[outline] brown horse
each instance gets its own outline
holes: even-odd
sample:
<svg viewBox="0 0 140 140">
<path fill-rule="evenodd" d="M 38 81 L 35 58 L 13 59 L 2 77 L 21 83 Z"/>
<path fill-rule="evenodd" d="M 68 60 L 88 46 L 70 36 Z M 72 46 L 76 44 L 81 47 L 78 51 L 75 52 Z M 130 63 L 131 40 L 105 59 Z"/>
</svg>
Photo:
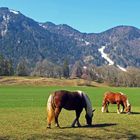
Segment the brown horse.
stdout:
<svg viewBox="0 0 140 140">
<path fill-rule="evenodd" d="M 64 90 L 59 90 L 61 91 L 56 91 L 49 96 L 47 104 L 47 120 L 48 126 L 46 127 L 50 128 L 51 126 L 52 119 L 55 118 L 55 123 L 57 127 L 59 127 L 58 118 L 59 115 L 62 109 L 63 108 L 69 110 L 75 110 L 76 112 L 76 117 L 71 126 L 74 127 L 77 122 L 78 127 L 80 127 L 81 126 L 79 122 L 79 118 L 81 113 L 84 107 L 86 112 L 86 113 L 85 117 L 88 125 L 92 125 L 92 121 L 93 113 L 95 110 L 92 110 L 92 106 L 90 100 L 86 94 L 81 91 L 78 91 L 72 92 Z"/>
<path fill-rule="evenodd" d="M 119 114 L 123 112 L 125 108 L 126 113 L 130 113 L 131 111 L 131 106 L 127 98 L 127 96 L 120 92 L 121 93 L 106 92 L 104 95 L 104 97 L 102 107 L 102 112 L 109 112 L 108 109 L 109 103 L 113 104 L 117 104 L 118 109 L 117 107 L 117 113 Z M 120 105 L 122 105 L 123 108 L 120 113 Z"/>
</svg>

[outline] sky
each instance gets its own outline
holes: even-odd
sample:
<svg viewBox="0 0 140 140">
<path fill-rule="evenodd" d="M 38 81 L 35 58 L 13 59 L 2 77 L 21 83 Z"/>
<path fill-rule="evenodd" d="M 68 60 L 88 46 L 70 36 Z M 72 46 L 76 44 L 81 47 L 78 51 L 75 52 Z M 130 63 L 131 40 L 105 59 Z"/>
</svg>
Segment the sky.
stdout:
<svg viewBox="0 0 140 140">
<path fill-rule="evenodd" d="M 91 33 L 99 33 L 116 26 L 123 25 L 136 26 L 134 27 L 140 28 L 140 0 L 0 0 L 0 7 L 6 7 L 19 11 L 26 16 L 31 18 L 39 22 L 48 22 L 46 21 L 52 22 L 56 24 L 67 24 L 78 30 L 82 32 Z"/>
</svg>

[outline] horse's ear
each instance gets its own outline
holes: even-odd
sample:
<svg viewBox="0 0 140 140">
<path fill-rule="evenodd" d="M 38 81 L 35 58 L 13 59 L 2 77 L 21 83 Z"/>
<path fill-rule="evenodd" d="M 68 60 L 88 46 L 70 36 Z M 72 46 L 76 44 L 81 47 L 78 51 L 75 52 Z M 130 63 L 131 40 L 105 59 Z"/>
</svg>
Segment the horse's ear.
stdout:
<svg viewBox="0 0 140 140">
<path fill-rule="evenodd" d="M 91 111 L 94 112 L 96 110 L 94 109 Z"/>
</svg>

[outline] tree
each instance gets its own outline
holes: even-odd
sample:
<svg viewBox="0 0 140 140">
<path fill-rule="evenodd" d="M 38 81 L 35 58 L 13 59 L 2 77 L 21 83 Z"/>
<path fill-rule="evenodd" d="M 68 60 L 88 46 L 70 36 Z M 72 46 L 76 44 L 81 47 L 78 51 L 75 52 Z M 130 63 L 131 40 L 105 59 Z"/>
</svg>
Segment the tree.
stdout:
<svg viewBox="0 0 140 140">
<path fill-rule="evenodd" d="M 17 75 L 20 76 L 29 76 L 30 74 L 28 63 L 29 62 L 25 59 L 23 59 L 18 63 L 17 68 Z"/>
<path fill-rule="evenodd" d="M 66 59 L 64 60 L 63 69 L 63 77 L 65 78 L 69 78 L 69 67 L 68 60 Z"/>
<path fill-rule="evenodd" d="M 71 78 L 81 78 L 82 74 L 82 68 L 83 70 L 82 65 L 80 61 L 75 61 L 77 62 L 73 65 L 72 69 Z"/>
<path fill-rule="evenodd" d="M 46 59 L 45 59 L 42 61 L 37 62 L 36 66 L 35 67 L 33 73 L 32 71 L 32 75 L 39 76 L 51 77 L 55 78 L 59 77 L 57 78 L 61 78 L 62 74 L 62 68 L 59 66 L 51 62 Z"/>
<path fill-rule="evenodd" d="M 10 60 L 4 60 L 4 65 L 3 70 L 4 68 L 3 73 L 3 75 L 6 76 L 10 76 L 14 74 L 14 69 L 12 63 L 12 61 Z"/>
<path fill-rule="evenodd" d="M 3 70 L 4 66 L 4 58 L 1 54 L 0 57 L 0 75 L 2 76 L 4 73 L 4 68 Z"/>
<path fill-rule="evenodd" d="M 12 61 L 4 58 L 1 54 L 0 56 L 0 75 L 3 76 L 9 76 L 14 74 L 14 69 L 12 63 Z"/>
</svg>

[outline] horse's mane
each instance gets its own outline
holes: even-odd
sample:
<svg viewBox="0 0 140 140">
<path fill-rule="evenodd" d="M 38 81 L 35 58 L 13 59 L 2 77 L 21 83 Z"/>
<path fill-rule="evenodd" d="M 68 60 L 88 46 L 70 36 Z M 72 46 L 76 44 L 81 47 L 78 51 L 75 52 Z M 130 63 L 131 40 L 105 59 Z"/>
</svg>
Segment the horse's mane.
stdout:
<svg viewBox="0 0 140 140">
<path fill-rule="evenodd" d="M 82 94 L 84 98 L 86 103 L 86 110 L 88 115 L 91 116 L 92 116 L 92 105 L 90 100 L 88 96 L 86 96 L 88 95 L 82 92 L 83 91 L 78 91 L 78 92 L 82 97 Z"/>
<path fill-rule="evenodd" d="M 130 106 L 131 105 L 128 100 L 128 97 L 126 100 L 127 106 Z"/>
<path fill-rule="evenodd" d="M 126 95 L 124 93 L 120 92 L 118 92 L 122 95 Z"/>
</svg>

